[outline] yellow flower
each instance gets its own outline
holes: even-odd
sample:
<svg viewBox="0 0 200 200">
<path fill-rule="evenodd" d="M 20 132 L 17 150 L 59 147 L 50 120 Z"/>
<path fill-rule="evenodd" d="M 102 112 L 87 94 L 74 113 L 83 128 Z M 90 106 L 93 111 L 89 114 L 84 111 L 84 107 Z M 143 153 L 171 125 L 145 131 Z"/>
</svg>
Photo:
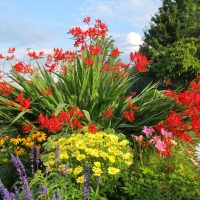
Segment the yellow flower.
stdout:
<svg viewBox="0 0 200 200">
<path fill-rule="evenodd" d="M 40 132 L 40 131 L 36 133 L 36 137 L 38 142 L 40 142 L 45 141 L 47 136 L 46 135 L 44 132 Z"/>
<path fill-rule="evenodd" d="M 119 143 L 121 146 L 125 146 L 130 143 L 129 142 L 128 140 L 124 140 Z"/>
<path fill-rule="evenodd" d="M 120 170 L 117 168 L 113 167 L 109 167 L 108 169 L 108 173 L 112 175 L 114 175 L 118 173 L 119 173 Z"/>
<path fill-rule="evenodd" d="M 95 167 L 101 168 L 99 167 L 101 167 L 101 163 L 99 162 L 94 162 Z"/>
<path fill-rule="evenodd" d="M 86 149 L 86 146 L 83 141 L 78 141 L 76 144 L 76 148 L 79 149 Z"/>
<path fill-rule="evenodd" d="M 134 162 L 130 160 L 129 160 L 124 162 L 127 163 L 125 164 L 129 166 Z"/>
<path fill-rule="evenodd" d="M 22 138 L 18 138 L 21 136 L 19 134 L 17 137 L 9 139 L 11 140 L 9 141 L 15 145 L 18 145 L 22 140 Z"/>
<path fill-rule="evenodd" d="M 79 162 L 80 161 L 86 158 L 86 156 L 84 154 L 80 154 L 76 156 L 76 158 Z"/>
<path fill-rule="evenodd" d="M 123 159 L 127 160 L 131 158 L 132 157 L 133 157 L 131 153 L 127 153 L 123 155 Z"/>
<path fill-rule="evenodd" d="M 49 153 L 48 158 L 50 159 L 54 159 L 55 158 L 55 154 L 56 153 L 53 152 Z"/>
<path fill-rule="evenodd" d="M 8 138 L 8 136 L 3 136 L 5 137 L 0 138 L 0 145 L 3 145 Z"/>
<path fill-rule="evenodd" d="M 84 176 L 81 176 L 76 179 L 77 183 L 83 183 L 85 181 Z"/>
<path fill-rule="evenodd" d="M 4 157 L 3 162 L 7 163 L 9 161 L 7 160 L 9 159 L 5 158 Z"/>
<path fill-rule="evenodd" d="M 23 148 L 17 147 L 14 151 L 14 152 L 17 156 L 22 155 L 25 153 L 25 149 Z"/>
<path fill-rule="evenodd" d="M 108 157 L 109 161 L 112 163 L 116 162 L 115 161 L 115 156 L 111 156 L 113 155 L 109 156 Z"/>
<path fill-rule="evenodd" d="M 55 162 L 54 160 L 49 160 L 49 161 L 44 163 L 45 166 L 52 166 L 56 163 Z"/>
<path fill-rule="evenodd" d="M 66 153 L 61 153 L 60 152 L 59 157 L 60 160 L 65 160 L 63 159 L 67 160 L 69 157 L 70 156 Z"/>
<path fill-rule="evenodd" d="M 80 166 L 79 166 L 75 168 L 73 173 L 76 175 L 80 174 L 83 170 L 84 169 Z"/>
<path fill-rule="evenodd" d="M 23 144 L 31 148 L 34 144 L 31 137 L 28 137 L 23 139 Z"/>
<path fill-rule="evenodd" d="M 94 176 L 101 176 L 102 172 L 103 173 L 101 169 L 102 168 L 95 167 L 95 165 L 92 169 L 93 173 L 94 171 Z"/>
<path fill-rule="evenodd" d="M 33 141 L 37 136 L 37 132 L 33 133 L 32 133 L 30 137 L 31 137 Z"/>
</svg>

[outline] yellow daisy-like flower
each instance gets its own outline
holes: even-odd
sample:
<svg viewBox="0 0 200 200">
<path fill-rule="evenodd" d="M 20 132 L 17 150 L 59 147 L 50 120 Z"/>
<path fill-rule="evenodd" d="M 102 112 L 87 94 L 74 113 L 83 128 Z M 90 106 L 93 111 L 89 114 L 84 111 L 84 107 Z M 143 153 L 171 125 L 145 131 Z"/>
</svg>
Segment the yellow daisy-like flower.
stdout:
<svg viewBox="0 0 200 200">
<path fill-rule="evenodd" d="M 77 183 L 83 183 L 85 181 L 84 176 L 81 176 L 76 179 Z"/>
<path fill-rule="evenodd" d="M 111 156 L 113 155 L 109 156 L 108 157 L 109 161 L 112 163 L 116 162 L 115 161 L 115 156 Z"/>
<path fill-rule="evenodd" d="M 130 143 L 129 142 L 128 140 L 122 140 L 119 144 L 122 146 L 125 146 Z"/>
<path fill-rule="evenodd" d="M 9 159 L 5 158 L 4 157 L 3 162 L 7 163 L 9 161 L 7 160 Z"/>
<path fill-rule="evenodd" d="M 127 160 L 131 158 L 132 156 L 132 154 L 131 153 L 127 153 L 123 155 L 123 159 Z"/>
<path fill-rule="evenodd" d="M 36 135 L 37 133 L 36 138 L 38 142 L 40 142 L 45 141 L 47 136 L 46 135 L 44 132 L 37 132 Z"/>
<path fill-rule="evenodd" d="M 48 158 L 50 159 L 54 159 L 55 158 L 55 154 L 56 153 L 52 152 L 48 154 Z"/>
<path fill-rule="evenodd" d="M 94 166 L 92 169 L 93 173 L 94 171 L 94 176 L 101 176 L 102 172 L 103 173 L 102 169 Z"/>
<path fill-rule="evenodd" d="M 79 162 L 80 161 L 86 158 L 86 156 L 84 154 L 80 154 L 76 156 L 76 158 Z"/>
<path fill-rule="evenodd" d="M 32 140 L 36 139 L 37 137 L 37 132 L 33 133 L 32 133 L 30 137 L 32 138 Z"/>
<path fill-rule="evenodd" d="M 75 168 L 73 173 L 76 175 L 80 174 L 83 170 L 83 167 L 79 166 Z"/>
<path fill-rule="evenodd" d="M 47 162 L 43 163 L 45 167 L 46 166 L 52 166 L 56 163 L 55 162 L 54 160 L 50 160 Z"/>
<path fill-rule="evenodd" d="M 59 159 L 61 160 L 65 160 L 63 159 L 67 160 L 69 157 L 69 156 L 65 151 L 64 153 L 60 153 L 59 155 Z"/>
<path fill-rule="evenodd" d="M 120 170 L 117 168 L 113 167 L 109 167 L 108 169 L 108 173 L 112 175 L 114 175 L 118 173 L 119 173 Z"/>
<path fill-rule="evenodd" d="M 14 151 L 14 152 L 17 156 L 22 155 L 25 153 L 25 149 L 20 147 L 17 147 Z"/>
<path fill-rule="evenodd" d="M 94 162 L 95 167 L 101 168 L 99 167 L 101 167 L 101 163 L 99 162 Z"/>
<path fill-rule="evenodd" d="M 31 138 L 32 137 L 28 137 L 23 139 L 23 143 L 26 147 L 27 146 L 31 148 L 34 144 L 34 143 Z"/>
<path fill-rule="evenodd" d="M 21 141 L 22 143 L 22 138 L 18 138 L 21 136 L 19 134 L 17 137 L 9 139 L 11 140 L 9 141 L 15 145 L 18 145 Z"/>
</svg>

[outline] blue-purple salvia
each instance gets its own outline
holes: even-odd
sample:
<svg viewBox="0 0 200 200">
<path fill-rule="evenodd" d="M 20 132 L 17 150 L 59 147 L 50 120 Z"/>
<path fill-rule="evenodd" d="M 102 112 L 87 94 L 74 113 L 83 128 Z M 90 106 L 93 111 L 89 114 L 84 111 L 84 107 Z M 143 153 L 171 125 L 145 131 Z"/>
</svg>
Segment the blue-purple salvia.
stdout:
<svg viewBox="0 0 200 200">
<path fill-rule="evenodd" d="M 9 193 L 9 192 L 2 183 L 0 179 L 0 190 L 1 196 L 3 199 L 4 200 L 14 200 L 15 194 L 13 193 Z"/>
<path fill-rule="evenodd" d="M 19 200 L 19 197 L 20 193 L 17 187 L 18 186 L 14 186 L 15 199 L 18 200 Z"/>
<path fill-rule="evenodd" d="M 90 190 L 89 186 L 90 182 L 90 179 L 89 179 L 91 175 L 90 176 L 90 171 L 88 166 L 86 163 L 85 168 L 85 172 L 84 176 L 85 182 L 83 190 L 83 192 L 82 196 L 84 200 L 87 200 Z"/>
<path fill-rule="evenodd" d="M 52 197 L 52 200 L 57 200 L 54 194 Z"/>
<path fill-rule="evenodd" d="M 46 195 L 47 191 L 47 187 L 43 186 L 40 188 L 40 194 L 42 195 Z"/>
<path fill-rule="evenodd" d="M 31 165 L 32 175 L 34 175 L 34 146 L 33 144 L 31 148 L 30 157 L 31 164 L 30 167 Z"/>
<path fill-rule="evenodd" d="M 26 200 L 33 200 L 33 199 L 30 189 L 28 185 L 28 183 L 25 170 L 24 166 L 19 158 L 14 156 L 14 155 L 11 154 L 12 160 L 17 171 L 19 175 L 20 184 L 22 185 L 23 189 L 23 191 L 25 195 Z"/>
<path fill-rule="evenodd" d="M 61 194 L 59 189 L 57 188 L 56 192 L 57 196 L 57 200 L 61 200 Z"/>
<path fill-rule="evenodd" d="M 101 177 L 99 176 L 97 181 L 97 185 L 98 187 L 101 182 Z"/>
<path fill-rule="evenodd" d="M 39 167 L 40 155 L 40 147 L 37 147 L 36 150 L 36 156 L 35 163 L 36 161 L 37 171 Z"/>
</svg>

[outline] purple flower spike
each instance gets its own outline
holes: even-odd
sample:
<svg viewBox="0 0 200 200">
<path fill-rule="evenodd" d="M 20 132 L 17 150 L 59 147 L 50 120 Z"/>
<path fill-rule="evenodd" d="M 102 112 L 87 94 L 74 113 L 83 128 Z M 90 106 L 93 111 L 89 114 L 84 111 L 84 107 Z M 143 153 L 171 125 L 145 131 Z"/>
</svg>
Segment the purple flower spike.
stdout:
<svg viewBox="0 0 200 200">
<path fill-rule="evenodd" d="M 40 188 L 40 194 L 45 195 L 46 195 L 47 191 L 47 187 L 43 186 Z"/>
<path fill-rule="evenodd" d="M 60 162 L 59 157 L 60 148 L 59 145 L 56 147 L 55 154 L 55 160 L 56 162 Z"/>
<path fill-rule="evenodd" d="M 57 200 L 61 200 L 61 194 L 59 189 L 57 188 L 56 192 L 57 196 Z"/>
<path fill-rule="evenodd" d="M 34 175 L 34 145 L 32 145 L 30 155 L 31 167 L 32 171 L 32 175 Z"/>
<path fill-rule="evenodd" d="M 30 189 L 28 185 L 28 183 L 25 170 L 24 166 L 19 158 L 14 156 L 14 155 L 11 154 L 12 160 L 17 171 L 19 175 L 20 184 L 22 185 L 24 194 L 25 194 L 25 198 L 28 200 L 33 200 L 33 199 Z"/>
<path fill-rule="evenodd" d="M 9 192 L 2 183 L 0 179 L 0 193 L 2 194 L 3 200 L 13 200 L 15 195 L 13 194 L 15 193 L 9 193 Z"/>
<path fill-rule="evenodd" d="M 87 200 L 90 190 L 89 186 L 90 182 L 89 177 L 90 179 L 90 171 L 88 166 L 86 163 L 85 168 L 85 172 L 84 176 L 85 182 L 82 196 L 84 200 Z"/>
<path fill-rule="evenodd" d="M 35 161 L 37 165 L 37 171 L 39 167 L 40 155 L 40 148 L 38 146 L 36 149 L 36 157 Z"/>
</svg>

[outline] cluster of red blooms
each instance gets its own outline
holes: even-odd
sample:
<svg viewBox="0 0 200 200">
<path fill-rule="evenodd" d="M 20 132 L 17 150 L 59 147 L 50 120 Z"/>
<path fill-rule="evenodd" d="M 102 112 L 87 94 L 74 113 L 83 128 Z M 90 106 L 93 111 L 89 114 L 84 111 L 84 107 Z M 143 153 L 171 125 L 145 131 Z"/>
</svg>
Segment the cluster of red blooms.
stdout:
<svg viewBox="0 0 200 200">
<path fill-rule="evenodd" d="M 5 96 L 7 96 L 11 94 L 13 90 L 12 86 L 8 85 L 5 81 L 1 81 L 0 84 L 0 95 Z"/>
<path fill-rule="evenodd" d="M 82 119 L 82 120 L 86 120 L 86 119 L 83 112 L 77 107 L 73 107 L 68 111 L 61 111 L 58 116 L 55 116 L 54 112 L 51 117 L 52 118 L 48 118 L 48 116 L 43 116 L 43 115 L 41 112 L 37 122 L 40 124 L 40 128 L 42 129 L 46 129 L 45 128 L 50 132 L 54 133 L 54 134 L 60 130 L 65 125 L 69 126 L 74 130 L 81 130 L 83 127 L 79 120 Z"/>
<path fill-rule="evenodd" d="M 140 72 L 145 72 L 149 69 L 146 67 L 146 65 L 151 63 L 147 58 L 146 56 L 141 54 L 138 52 L 132 53 L 131 51 L 130 56 L 130 60 L 135 63 L 136 69 Z"/>
<path fill-rule="evenodd" d="M 125 110 L 124 115 L 124 116 L 127 120 L 131 122 L 135 120 L 134 114 L 134 110 L 137 110 L 139 108 L 133 103 L 128 102 L 128 104 L 129 110 Z"/>
<path fill-rule="evenodd" d="M 31 68 L 31 64 L 27 64 L 27 65 L 23 63 L 21 61 L 17 63 L 12 67 L 18 72 L 21 73 L 26 73 L 32 75 L 34 71 L 35 70 Z"/>
<path fill-rule="evenodd" d="M 173 132 L 173 135 L 184 140 L 185 141 L 189 142 L 193 142 L 192 137 L 188 132 L 193 131 L 196 135 L 196 136 L 200 138 L 200 120 L 199 116 L 200 108 L 200 82 L 196 83 L 195 81 L 192 81 L 188 90 L 183 91 L 185 92 L 180 92 L 176 93 L 175 91 L 171 90 L 167 90 L 165 93 L 166 96 L 174 99 L 178 104 L 179 105 L 185 109 L 180 112 L 181 113 L 176 113 L 175 111 L 171 111 L 169 115 L 167 116 L 166 121 L 165 123 L 160 123 L 157 125 L 157 129 L 166 128 L 172 132 Z"/>
<path fill-rule="evenodd" d="M 24 97 L 24 93 L 22 92 L 15 98 L 15 102 L 19 102 L 20 104 L 19 110 L 22 111 L 26 110 L 30 108 L 31 101 L 30 97 L 26 99 Z"/>
<path fill-rule="evenodd" d="M 113 109 L 112 108 L 108 108 L 108 110 L 107 108 L 103 114 L 103 117 L 104 119 L 109 118 L 111 118 L 113 114 Z"/>
<path fill-rule="evenodd" d="M 96 19 L 96 25 L 95 23 L 94 27 L 90 27 L 85 31 L 83 31 L 80 27 L 76 27 L 69 30 L 69 33 L 73 36 L 75 41 L 74 45 L 75 47 L 79 47 L 81 45 L 85 45 L 86 41 L 86 40 L 88 37 L 92 39 L 103 38 L 105 38 L 107 33 L 108 29 L 107 25 L 101 22 L 102 21 L 98 19 L 97 21 Z M 89 24 L 90 20 L 90 17 L 88 17 L 84 19 L 83 22 Z"/>
</svg>

